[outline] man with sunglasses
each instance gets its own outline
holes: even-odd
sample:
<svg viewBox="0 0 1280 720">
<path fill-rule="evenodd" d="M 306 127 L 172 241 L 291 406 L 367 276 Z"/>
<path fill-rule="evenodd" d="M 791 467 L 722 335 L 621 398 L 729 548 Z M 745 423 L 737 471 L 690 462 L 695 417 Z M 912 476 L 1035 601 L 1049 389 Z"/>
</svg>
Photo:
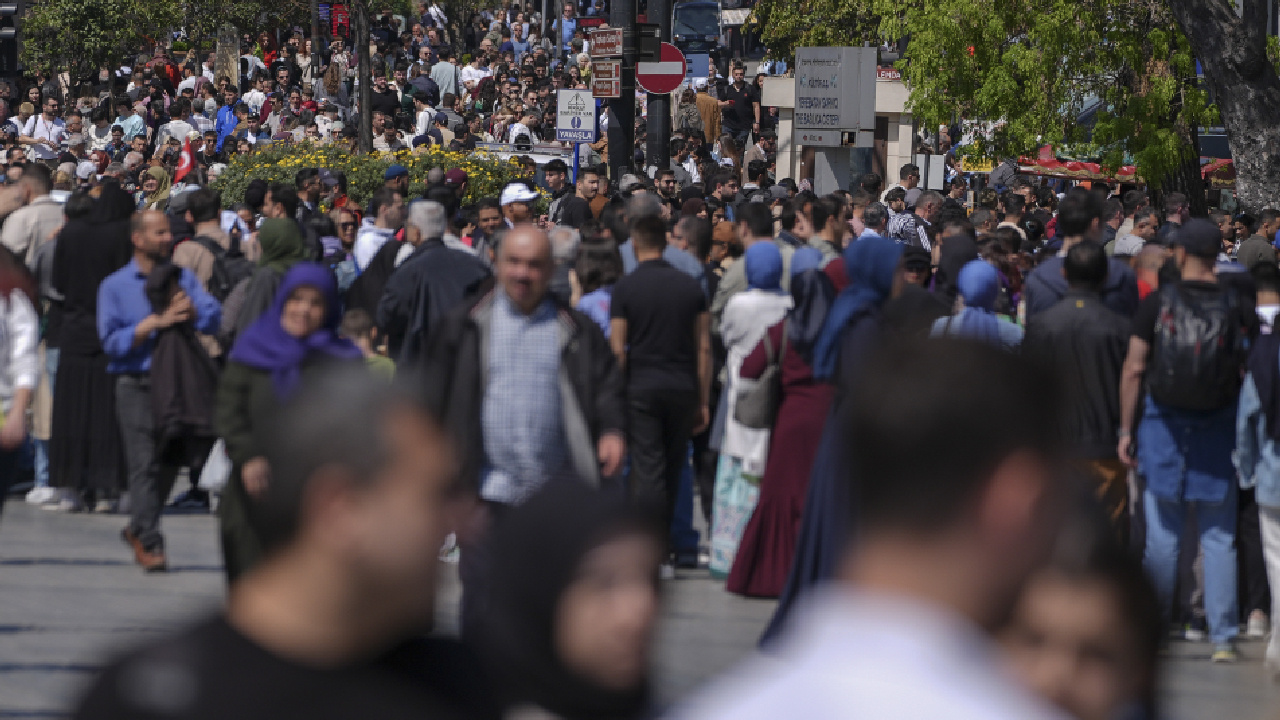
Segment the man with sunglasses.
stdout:
<svg viewBox="0 0 1280 720">
<path fill-rule="evenodd" d="M 19 140 L 21 144 L 29 146 L 30 157 L 47 164 L 56 160 L 60 151 L 62 142 L 66 136 L 65 123 L 58 115 L 60 105 L 56 98 L 50 97 L 45 99 L 41 113 L 30 117 L 23 128 Z"/>
</svg>

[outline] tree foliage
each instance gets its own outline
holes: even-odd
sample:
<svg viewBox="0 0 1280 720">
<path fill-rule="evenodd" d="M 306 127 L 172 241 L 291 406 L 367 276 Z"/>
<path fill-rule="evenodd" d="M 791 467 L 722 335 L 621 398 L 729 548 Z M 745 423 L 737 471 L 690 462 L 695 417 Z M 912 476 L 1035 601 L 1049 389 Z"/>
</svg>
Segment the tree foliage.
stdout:
<svg viewBox="0 0 1280 720">
<path fill-rule="evenodd" d="M 30 69 L 50 74 L 65 69 L 75 78 L 95 76 L 99 68 L 123 65 L 141 48 L 166 38 L 166 33 L 181 20 L 181 11 L 176 0 L 43 0 L 32 4 L 23 22 L 22 62 Z"/>
<path fill-rule="evenodd" d="M 755 12 L 771 52 L 785 58 L 801 45 L 841 45 L 909 40 L 899 66 L 910 91 L 910 110 L 928 128 L 963 120 L 968 128 L 979 128 L 975 150 L 986 157 L 1026 154 L 1049 142 L 1069 153 L 1098 157 L 1113 168 L 1132 159 L 1142 176 L 1157 186 L 1197 159 L 1194 129 L 1217 122 L 1216 112 L 1196 82 L 1194 59 L 1188 42 L 1162 0 L 930 0 L 921 3 L 886 0 L 761 0 Z"/>
</svg>

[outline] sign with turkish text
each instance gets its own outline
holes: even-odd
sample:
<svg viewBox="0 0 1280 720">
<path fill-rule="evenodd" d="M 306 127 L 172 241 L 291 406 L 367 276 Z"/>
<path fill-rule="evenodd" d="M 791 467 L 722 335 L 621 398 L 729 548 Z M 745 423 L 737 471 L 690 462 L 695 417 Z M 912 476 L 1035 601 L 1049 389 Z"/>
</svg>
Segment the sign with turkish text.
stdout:
<svg viewBox="0 0 1280 720">
<path fill-rule="evenodd" d="M 595 100 L 591 91 L 562 89 L 557 92 L 557 109 L 556 140 L 568 142 L 596 142 Z"/>
<path fill-rule="evenodd" d="M 878 64 L 876 48 L 835 47 L 797 47 L 794 71 L 796 82 L 794 123 L 796 129 L 831 130 L 854 130 L 875 128 L 875 84 Z"/>
<path fill-rule="evenodd" d="M 604 58 L 620 56 L 623 54 L 623 30 L 619 28 L 601 28 L 589 30 L 589 37 L 590 41 L 589 52 L 591 58 Z"/>
</svg>

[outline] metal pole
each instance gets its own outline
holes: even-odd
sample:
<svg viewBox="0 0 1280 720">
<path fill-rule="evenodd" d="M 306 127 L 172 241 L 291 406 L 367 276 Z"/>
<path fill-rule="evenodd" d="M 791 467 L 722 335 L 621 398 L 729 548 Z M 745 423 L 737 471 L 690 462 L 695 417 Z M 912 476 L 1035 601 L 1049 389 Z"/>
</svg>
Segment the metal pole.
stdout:
<svg viewBox="0 0 1280 720">
<path fill-rule="evenodd" d="M 574 154 L 572 170 L 572 182 L 576 185 L 579 172 L 580 152 L 581 143 L 574 143 Z"/>
<path fill-rule="evenodd" d="M 635 0 L 613 0 L 610 9 L 610 26 L 623 29 L 623 55 L 620 97 L 609 101 L 609 122 L 607 131 L 610 174 L 614 183 L 620 182 L 622 175 L 630 171 L 633 161 L 635 122 L 635 64 L 637 52 L 637 37 L 635 27 L 637 21 Z"/>
<path fill-rule="evenodd" d="M 647 126 L 648 136 L 646 152 L 646 165 L 661 170 L 669 166 L 669 146 L 672 129 L 672 99 L 670 94 L 658 94 L 648 93 L 647 98 Z M 672 15 L 669 0 L 648 0 L 648 20 L 659 25 L 659 39 L 663 42 L 671 42 L 671 29 Z"/>
</svg>

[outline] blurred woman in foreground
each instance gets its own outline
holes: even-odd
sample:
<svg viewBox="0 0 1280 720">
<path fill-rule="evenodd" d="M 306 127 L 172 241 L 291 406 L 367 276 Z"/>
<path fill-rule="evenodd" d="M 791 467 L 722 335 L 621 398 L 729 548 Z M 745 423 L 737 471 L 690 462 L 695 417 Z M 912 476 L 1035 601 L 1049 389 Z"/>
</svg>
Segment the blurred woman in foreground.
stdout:
<svg viewBox="0 0 1280 720">
<path fill-rule="evenodd" d="M 625 720 L 642 717 L 649 707 L 649 654 L 658 611 L 658 572 L 665 545 L 649 519 L 621 498 L 601 493 L 571 481 L 553 482 L 512 512 L 496 531 L 492 548 L 492 580 L 483 625 L 477 630 L 477 647 L 490 672 L 505 719 L 536 718 L 540 720 Z"/>
</svg>

